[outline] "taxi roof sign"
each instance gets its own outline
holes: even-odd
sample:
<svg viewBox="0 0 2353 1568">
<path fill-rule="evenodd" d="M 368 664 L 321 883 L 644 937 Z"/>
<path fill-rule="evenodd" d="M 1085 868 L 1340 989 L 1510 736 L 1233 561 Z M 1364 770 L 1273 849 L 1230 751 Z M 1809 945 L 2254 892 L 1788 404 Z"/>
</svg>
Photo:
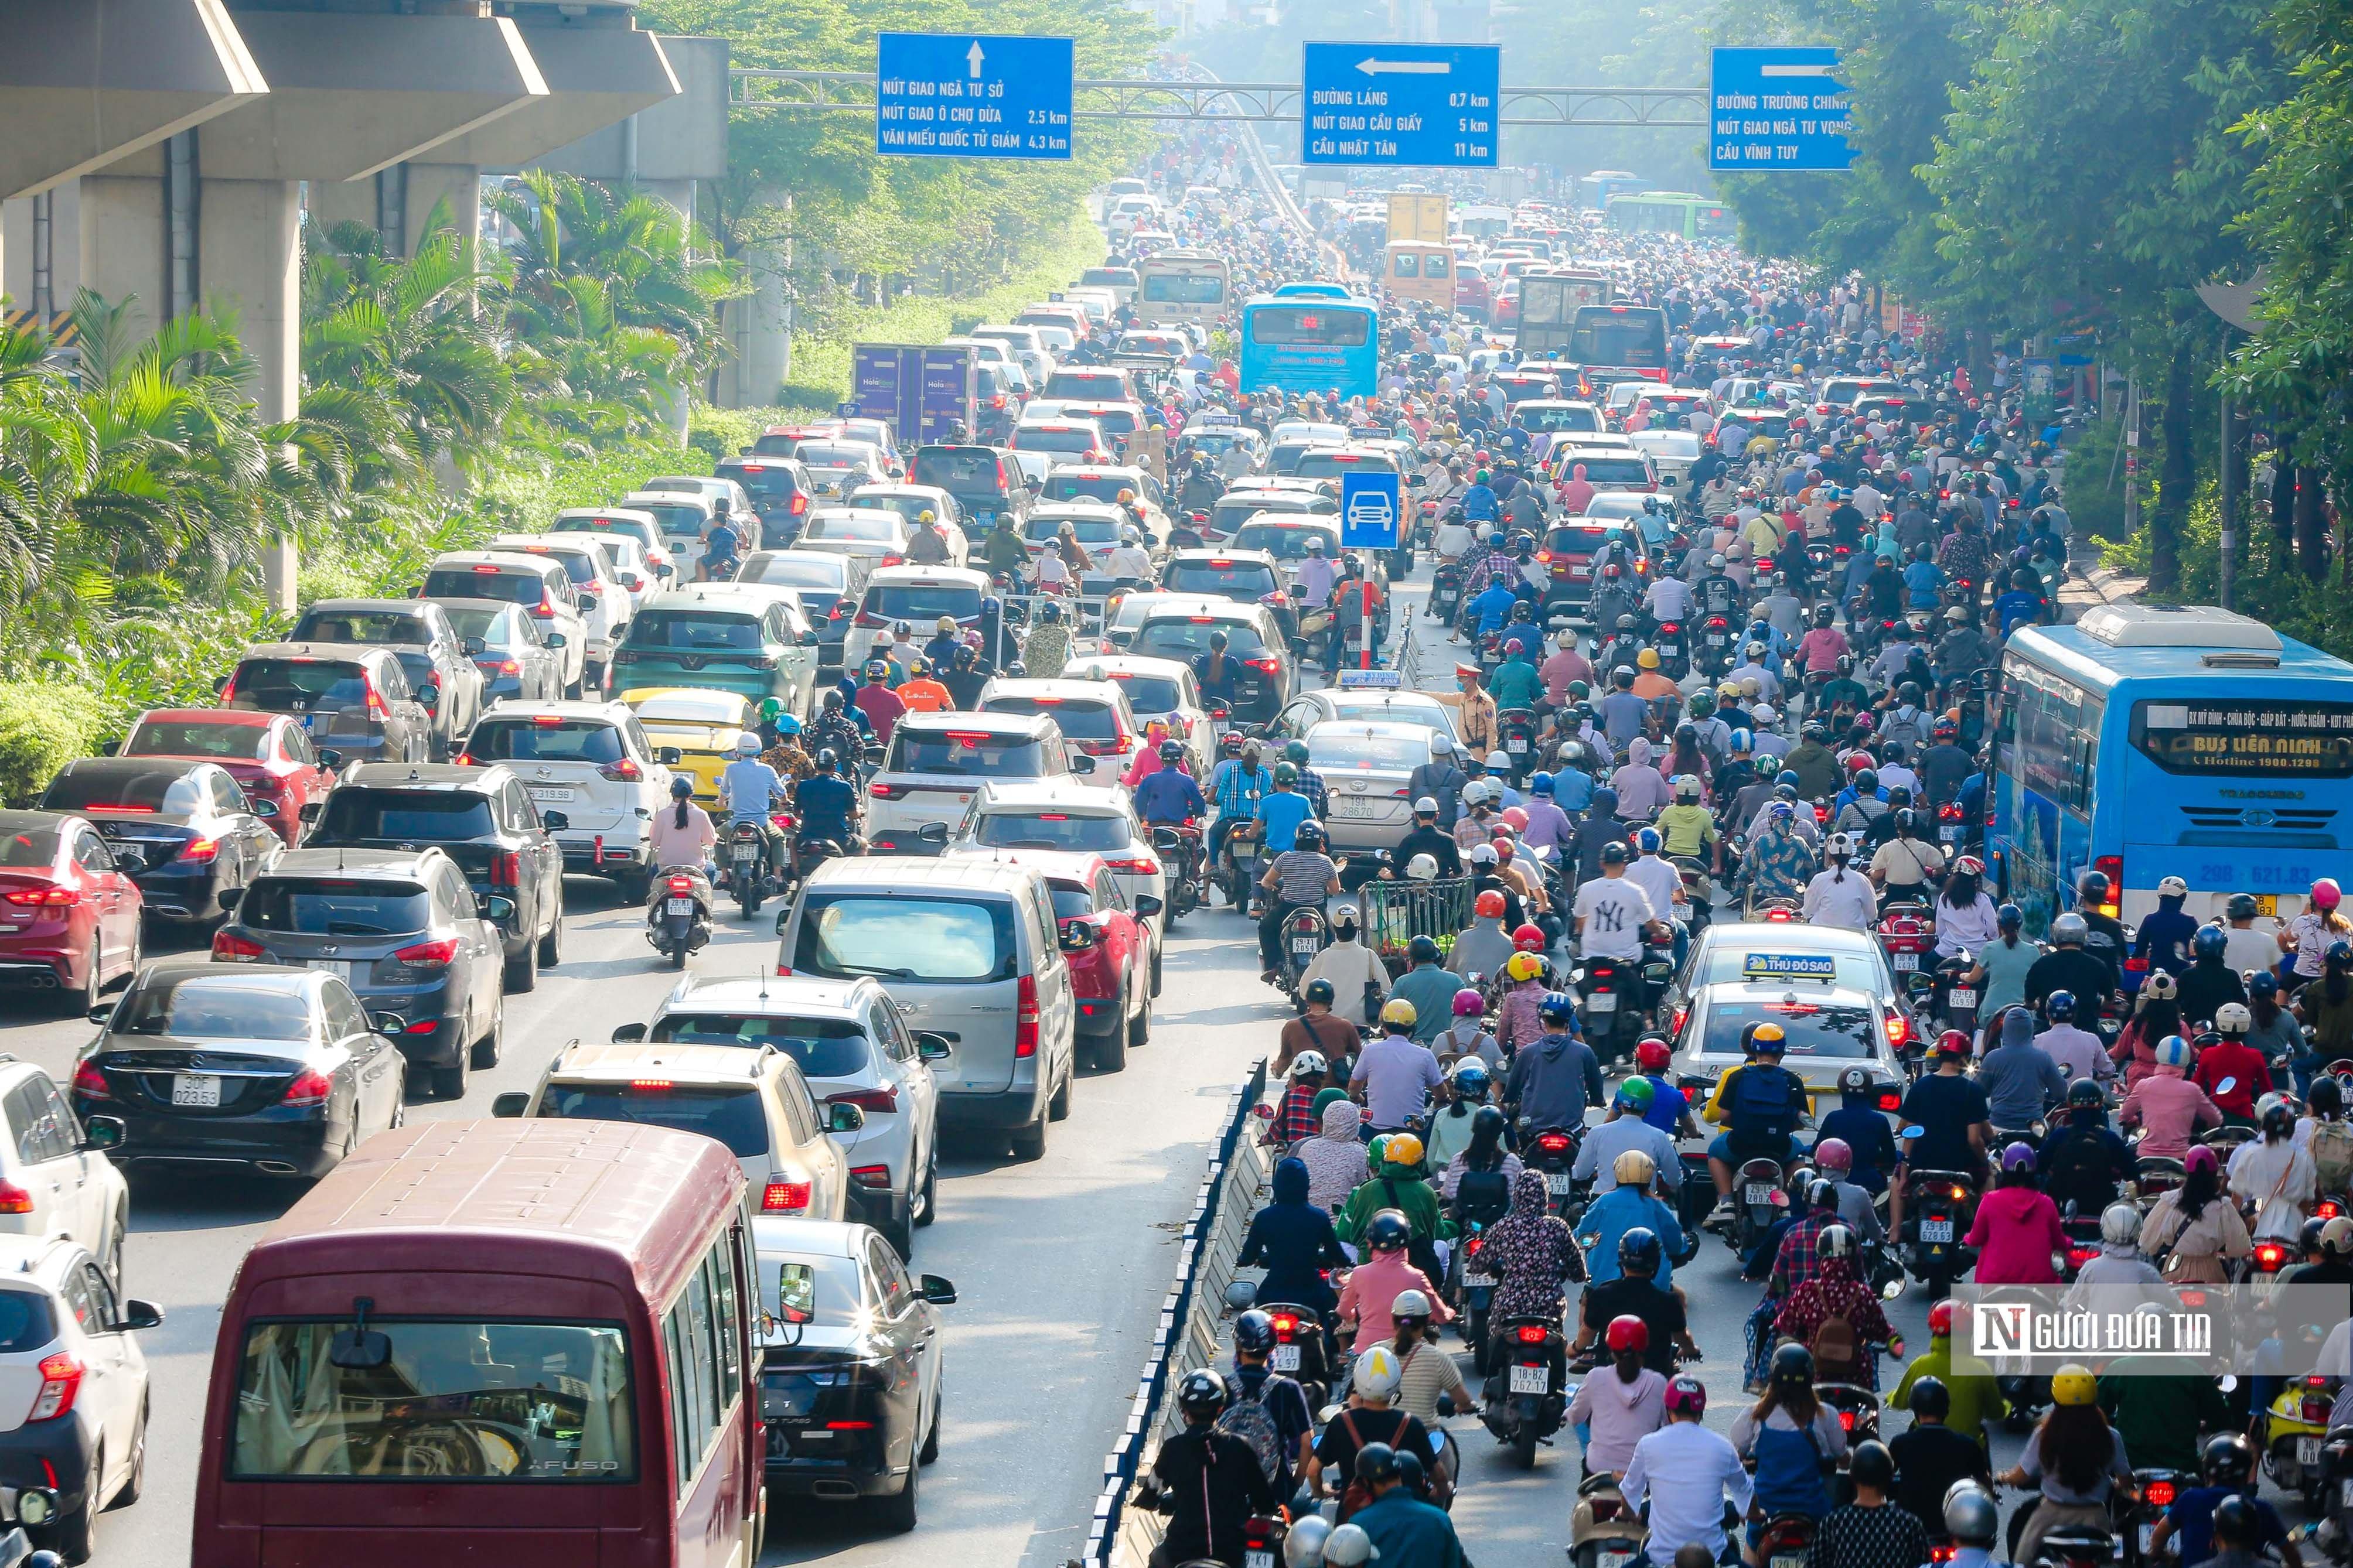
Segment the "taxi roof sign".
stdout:
<svg viewBox="0 0 2353 1568">
<path fill-rule="evenodd" d="M 1831 954 L 1749 953 L 1744 956 L 1743 974 L 1749 979 L 1812 980 L 1832 981 L 1836 976 L 1836 958 Z"/>
</svg>

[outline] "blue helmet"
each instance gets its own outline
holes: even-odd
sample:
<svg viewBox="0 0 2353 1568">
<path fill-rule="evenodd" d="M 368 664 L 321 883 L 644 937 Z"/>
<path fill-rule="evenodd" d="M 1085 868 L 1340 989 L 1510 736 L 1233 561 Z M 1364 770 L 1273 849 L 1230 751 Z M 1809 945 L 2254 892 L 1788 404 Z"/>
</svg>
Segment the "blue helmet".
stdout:
<svg viewBox="0 0 2353 1568">
<path fill-rule="evenodd" d="M 1555 791 L 1555 784 L 1552 774 L 1547 772 L 1537 772 L 1529 779 L 1529 790 L 1532 795 L 1539 796 L 1551 796 Z"/>
<path fill-rule="evenodd" d="M 2219 925 L 2200 925 L 2195 931 L 2192 941 L 2193 954 L 2196 958 L 2220 960 L 2225 952 L 2228 940 L 2224 931 Z"/>
<path fill-rule="evenodd" d="M 1604 818 L 1614 816 L 1618 806 L 1618 798 L 1614 789 L 1603 787 L 1595 791 L 1590 803 L 1590 816 Z"/>
<path fill-rule="evenodd" d="M 1548 1023 L 1574 1019 L 1574 998 L 1566 993 L 1555 991 L 1546 994 L 1539 1004 L 1540 1019 Z"/>
<path fill-rule="evenodd" d="M 802 731 L 802 723 L 798 718 L 789 713 L 781 713 L 773 720 L 774 727 L 780 736 L 795 736 Z"/>
<path fill-rule="evenodd" d="M 2023 912 L 2015 903 L 2004 903 L 1997 909 L 1997 921 L 1999 928 L 2016 929 L 2022 926 Z"/>
<path fill-rule="evenodd" d="M 1732 751 L 1738 752 L 1751 752 L 1754 748 L 1754 740 L 1752 731 L 1747 729 L 1735 729 L 1731 733 L 1730 743 Z"/>
<path fill-rule="evenodd" d="M 1645 826 L 1639 830 L 1636 836 L 1636 846 L 1642 854 L 1657 854 L 1662 847 L 1662 839 L 1655 828 Z"/>
<path fill-rule="evenodd" d="M 2073 1017 L 2076 1004 L 2073 993 L 2063 989 L 2052 991 L 2046 998 L 2045 1007 L 2048 1016 L 2055 1023 L 2069 1021 Z"/>
<path fill-rule="evenodd" d="M 1799 787 L 1801 782 L 1800 777 L 1794 770 L 1784 769 L 1776 775 L 1774 782 L 1777 786 L 1787 785 L 1794 790 Z"/>
</svg>

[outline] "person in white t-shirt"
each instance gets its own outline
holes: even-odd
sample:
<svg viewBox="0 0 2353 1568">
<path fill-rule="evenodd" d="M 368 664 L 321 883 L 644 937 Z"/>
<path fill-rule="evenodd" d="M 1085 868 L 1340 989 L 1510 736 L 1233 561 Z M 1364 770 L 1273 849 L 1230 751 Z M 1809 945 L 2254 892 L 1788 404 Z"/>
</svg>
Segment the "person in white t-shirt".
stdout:
<svg viewBox="0 0 2353 1568">
<path fill-rule="evenodd" d="M 1825 847 L 1826 868 L 1810 880 L 1803 899 L 1802 918 L 1805 923 L 1852 930 L 1869 930 L 1875 923 L 1877 913 L 1876 894 L 1870 878 L 1851 867 L 1854 843 L 1846 833 L 1831 834 Z"/>
<path fill-rule="evenodd" d="M 1645 826 L 1635 835 L 1636 856 L 1626 867 L 1626 879 L 1641 887 L 1659 919 L 1673 919 L 1675 904 L 1688 902 L 1678 869 L 1662 855 L 1662 838 L 1656 828 Z"/>
<path fill-rule="evenodd" d="M 1605 956 L 1630 961 L 1640 959 L 1646 931 L 1663 941 L 1668 939 L 1659 911 L 1641 885 L 1628 879 L 1626 847 L 1614 841 L 1602 847 L 1599 859 L 1602 875 L 1579 886 L 1574 905 L 1574 931 L 1582 956 Z"/>
</svg>

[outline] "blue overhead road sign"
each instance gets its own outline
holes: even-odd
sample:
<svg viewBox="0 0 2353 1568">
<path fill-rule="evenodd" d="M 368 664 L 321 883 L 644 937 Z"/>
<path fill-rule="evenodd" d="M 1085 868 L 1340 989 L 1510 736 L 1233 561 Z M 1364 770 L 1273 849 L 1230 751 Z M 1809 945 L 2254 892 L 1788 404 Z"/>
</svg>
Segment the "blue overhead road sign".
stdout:
<svg viewBox="0 0 2353 1568">
<path fill-rule="evenodd" d="M 1839 80 L 1839 50 L 1830 46 L 1794 47 L 1719 47 L 1713 50 L 1710 98 L 1710 169 L 1715 170 L 1845 171 L 1852 164 L 1847 137 L 1852 129 L 1846 88 Z"/>
<path fill-rule="evenodd" d="M 1074 49 L 1071 38 L 885 32 L 879 35 L 875 151 L 889 155 L 1033 160 L 1070 159 Z"/>
<path fill-rule="evenodd" d="M 1343 548 L 1393 551 L 1398 547 L 1398 521 L 1400 503 L 1400 476 L 1388 471 L 1348 471 L 1342 475 L 1341 516 L 1341 544 Z"/>
<path fill-rule="evenodd" d="M 1464 167 L 1497 167 L 1500 48 L 1493 46 L 1310 42 L 1303 46 L 1302 158 L 1303 164 Z"/>
</svg>

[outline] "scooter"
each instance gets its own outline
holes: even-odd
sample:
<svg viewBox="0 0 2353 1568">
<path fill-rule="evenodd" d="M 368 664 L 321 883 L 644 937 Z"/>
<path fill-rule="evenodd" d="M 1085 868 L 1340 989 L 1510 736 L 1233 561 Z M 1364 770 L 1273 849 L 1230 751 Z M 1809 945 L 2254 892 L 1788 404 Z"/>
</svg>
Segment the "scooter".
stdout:
<svg viewBox="0 0 2353 1568">
<path fill-rule="evenodd" d="M 1284 918 L 1279 947 L 1282 960 L 1280 984 L 1286 996 L 1297 1000 L 1303 974 L 1330 941 L 1329 922 L 1320 908 L 1310 907 L 1296 910 Z"/>
<path fill-rule="evenodd" d="M 1577 1503 L 1573 1509 L 1568 1552 L 1574 1568 L 1628 1568 L 1647 1540 L 1647 1524 L 1626 1502 L 1617 1479 L 1605 1469 L 1588 1476 L 1578 1485 Z"/>
<path fill-rule="evenodd" d="M 1280 1512 L 1272 1515 L 1255 1515 L 1244 1521 L 1243 1532 L 1244 1555 L 1243 1568 L 1279 1568 L 1283 1561 L 1283 1548 L 1287 1534 L 1287 1524 Z"/>
<path fill-rule="evenodd" d="M 1975 1194 L 1975 1179 L 1967 1173 L 1922 1169 L 1910 1173 L 1905 1204 L 1906 1227 L 1910 1239 L 1905 1260 L 1907 1269 L 1926 1287 L 1931 1302 L 1948 1295 L 1953 1282 L 1975 1265 L 1974 1249 L 1962 1245 L 1960 1238 L 1967 1231 L 1968 1210 Z M 1912 1139 L 1924 1135 L 1925 1130 L 1906 1127 L 1900 1136 Z"/>
<path fill-rule="evenodd" d="M 1198 824 L 1188 819 L 1182 826 L 1154 826 L 1150 837 L 1155 849 L 1162 858 L 1167 872 L 1167 921 L 1171 923 L 1202 907 L 1208 897 L 1202 872 L 1202 831 Z"/>
<path fill-rule="evenodd" d="M 1461 594 L 1461 570 L 1456 563 L 1450 562 L 1440 564 L 1434 570 L 1428 615 L 1445 623 L 1452 620 L 1460 605 Z"/>
<path fill-rule="evenodd" d="M 744 919 L 755 917 L 769 890 L 773 875 L 766 837 L 757 824 L 738 821 L 731 826 L 728 836 L 728 877 Z"/>
<path fill-rule="evenodd" d="M 1481 1420 L 1499 1441 L 1512 1447 L 1522 1468 L 1534 1468 L 1538 1445 L 1547 1444 L 1564 1422 L 1568 1395 L 1561 1384 L 1566 1347 L 1557 1316 L 1509 1318 L 1504 1325 L 1502 1363 L 1488 1373 Z"/>
<path fill-rule="evenodd" d="M 1660 658 L 1660 673 L 1667 679 L 1680 682 L 1690 673 L 1688 645 L 1682 623 L 1670 621 L 1659 625 L 1652 647 Z"/>
<path fill-rule="evenodd" d="M 1525 1158 L 1527 1168 L 1540 1173 L 1546 1177 L 1548 1212 L 1559 1214 L 1576 1184 L 1571 1173 L 1582 1142 L 1579 1129 L 1548 1128 L 1539 1131 L 1528 1144 Z"/>
<path fill-rule="evenodd" d="M 688 954 L 707 945 L 712 932 L 712 889 L 701 867 L 681 866 L 665 868 L 654 879 L 647 912 L 647 940 L 669 960 L 671 969 L 683 969 Z"/>
<path fill-rule="evenodd" d="M 1764 1568 L 1807 1568 L 1810 1554 L 1810 1546 L 1815 1531 L 1815 1521 L 1801 1515 L 1781 1515 L 1766 1521 L 1760 1535 L 1759 1557 Z"/>
<path fill-rule="evenodd" d="M 1579 996 L 1579 1011 L 1585 1015 L 1594 1048 L 1607 1068 L 1629 1059 L 1644 1026 L 1642 1017 L 1643 988 L 1636 962 L 1598 954 L 1583 962 L 1571 974 Z"/>
<path fill-rule="evenodd" d="M 1487 1331 L 1496 1278 L 1482 1258 L 1485 1231 L 1509 1210 L 1509 1191 L 1501 1173 L 1466 1172 L 1458 1185 L 1454 1204 L 1459 1238 L 1449 1258 L 1452 1304 L 1459 1314 L 1458 1325 L 1472 1351 L 1474 1370 L 1485 1373 L 1488 1356 Z"/>
<path fill-rule="evenodd" d="M 2322 1447 L 2322 1468 L 2327 1515 L 2316 1523 L 2314 1533 L 2324 1552 L 2336 1563 L 2345 1563 L 2353 1553 L 2353 1427 L 2337 1427 L 2327 1434 Z"/>
<path fill-rule="evenodd" d="M 1866 1439 L 1878 1438 L 1882 1404 L 1878 1394 L 1859 1384 L 1820 1381 L 1814 1385 L 1817 1400 L 1835 1413 L 1850 1447 Z M 1877 1354 L 1876 1346 L 1865 1350 L 1865 1355 Z"/>
<path fill-rule="evenodd" d="M 2289 1377 L 2262 1417 L 2263 1469 L 2283 1490 L 2299 1494 L 2307 1516 L 2318 1516 L 2331 1500 L 2325 1492 L 2330 1476 L 2326 1450 L 2331 1437 L 2327 1424 L 2335 1395 L 2332 1378 L 2312 1374 Z M 2347 1481 L 2338 1481 L 2338 1501 L 2342 1503 Z"/>
<path fill-rule="evenodd" d="M 1240 910 L 1249 909 L 1255 901 L 1254 890 L 1260 837 L 1256 823 L 1237 822 L 1224 837 L 1216 874 L 1230 908 Z"/>
<path fill-rule="evenodd" d="M 1746 1160 L 1735 1173 L 1732 1194 L 1735 1204 L 1735 1222 L 1725 1232 L 1726 1242 L 1738 1256 L 1746 1257 L 1778 1222 L 1789 1201 L 1784 1187 L 1785 1174 L 1781 1163 L 1767 1156 Z"/>
<path fill-rule="evenodd" d="M 1732 644 L 1734 633 L 1729 620 L 1726 616 L 1711 615 L 1702 620 L 1695 661 L 1702 673 L 1711 679 L 1721 679 L 1733 666 Z"/>
<path fill-rule="evenodd" d="M 1887 956 L 1899 986 L 1905 984 L 1909 975 L 1918 973 L 1933 948 L 1934 935 L 1928 925 L 1928 909 L 1918 902 L 1905 901 L 1888 904 L 1874 928 L 1874 935 Z"/>
<path fill-rule="evenodd" d="M 1504 749 L 1510 760 L 1513 782 L 1516 785 L 1525 779 L 1535 759 L 1537 716 L 1531 709 L 1511 707 L 1498 714 L 1496 723 Z"/>
<path fill-rule="evenodd" d="M 2130 1568 L 2137 1568 L 2150 1561 L 2150 1542 L 2155 1524 L 2167 1514 L 2179 1494 L 2182 1479 L 2179 1473 L 2170 1468 L 2136 1468 L 2133 1472 L 2132 1501 L 2121 1521 L 2126 1564 Z"/>
</svg>

